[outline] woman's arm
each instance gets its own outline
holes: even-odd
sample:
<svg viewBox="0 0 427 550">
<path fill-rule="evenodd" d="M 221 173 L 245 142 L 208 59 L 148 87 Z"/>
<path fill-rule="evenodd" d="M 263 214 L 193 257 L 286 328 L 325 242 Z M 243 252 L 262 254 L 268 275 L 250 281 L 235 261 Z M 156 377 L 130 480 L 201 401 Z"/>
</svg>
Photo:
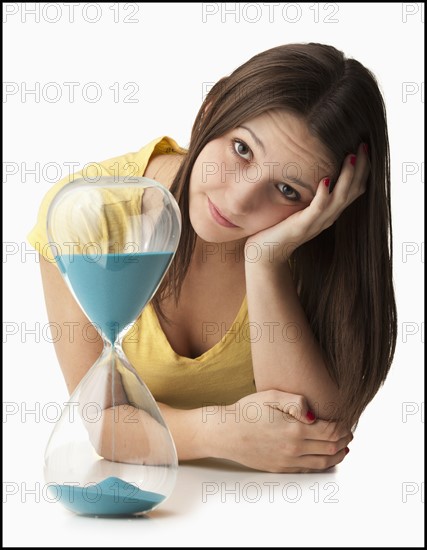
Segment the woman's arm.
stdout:
<svg viewBox="0 0 427 550">
<path fill-rule="evenodd" d="M 175 442 L 179 461 L 210 457 L 231 460 L 254 469 L 271 472 L 318 472 L 334 466 L 343 460 L 348 451 L 347 445 L 353 438 L 351 433 L 330 423 L 319 420 L 312 424 L 300 422 L 284 412 L 299 402 L 302 411 L 307 410 L 303 397 L 278 391 L 266 391 L 246 396 L 229 407 L 209 407 L 187 410 L 180 410 L 158 403 L 160 409 Z M 162 446 L 163 433 L 158 428 L 147 438 L 153 418 L 143 411 L 127 405 L 102 410 L 101 426 L 106 428 L 100 435 L 98 424 L 91 435 L 92 424 L 88 423 L 89 435 L 98 454 L 109 460 L 130 463 L 142 463 L 155 464 L 163 460 Z M 150 444 L 154 433 L 159 439 L 159 446 Z M 256 414 L 256 420 L 247 413 Z M 158 458 L 155 449 L 160 449 Z"/>
<path fill-rule="evenodd" d="M 366 147 L 361 143 L 356 155 L 347 155 L 332 193 L 328 189 L 329 179 L 321 180 L 318 185 L 316 194 L 309 206 L 297 212 L 278 224 L 264 230 L 248 239 L 246 246 L 256 245 L 261 252 L 260 262 L 246 262 L 246 280 L 252 345 L 251 343 L 255 381 L 258 390 L 275 389 L 304 395 L 319 418 L 339 420 L 336 413 L 344 404 L 339 402 L 338 389 L 329 375 L 324 362 L 322 351 L 316 340 L 299 301 L 292 279 L 288 261 L 293 251 L 302 244 L 314 238 L 336 221 L 345 208 L 365 192 L 369 168 L 369 161 Z"/>
<path fill-rule="evenodd" d="M 288 262 L 276 266 L 247 262 L 246 267 L 246 283 L 251 336 L 251 347 L 255 382 L 258 391 L 276 389 L 305 396 L 311 409 L 318 418 L 334 420 L 339 398 L 338 389 L 330 377 L 324 363 L 321 350 L 314 336 L 298 298 L 293 282 Z"/>
<path fill-rule="evenodd" d="M 56 265 L 40 255 L 40 266 L 46 306 L 49 322 L 54 323 L 60 327 L 60 337 L 54 340 L 55 351 L 70 395 L 73 393 L 80 381 L 101 354 L 103 347 L 102 339 L 80 307 L 69 290 Z"/>
</svg>

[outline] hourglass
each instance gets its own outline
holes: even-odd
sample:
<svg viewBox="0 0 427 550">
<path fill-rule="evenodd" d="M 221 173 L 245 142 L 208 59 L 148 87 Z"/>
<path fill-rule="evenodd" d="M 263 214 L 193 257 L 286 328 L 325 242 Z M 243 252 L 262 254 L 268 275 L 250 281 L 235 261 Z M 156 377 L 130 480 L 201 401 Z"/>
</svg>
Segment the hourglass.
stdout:
<svg viewBox="0 0 427 550">
<path fill-rule="evenodd" d="M 78 514 L 104 516 L 128 515 L 146 513 L 161 504 L 171 493 L 175 484 L 178 464 L 175 446 L 167 426 L 153 397 L 122 349 L 123 338 L 131 327 L 135 329 L 135 322 L 158 288 L 176 252 L 181 232 L 181 215 L 175 199 L 165 187 L 145 177 L 100 177 L 96 183 L 87 183 L 82 178 L 64 186 L 52 202 L 48 212 L 47 231 L 50 247 L 60 271 L 77 302 L 103 338 L 104 346 L 102 354 L 80 382 L 67 404 L 50 437 L 45 454 L 45 478 L 52 498 Z"/>
</svg>

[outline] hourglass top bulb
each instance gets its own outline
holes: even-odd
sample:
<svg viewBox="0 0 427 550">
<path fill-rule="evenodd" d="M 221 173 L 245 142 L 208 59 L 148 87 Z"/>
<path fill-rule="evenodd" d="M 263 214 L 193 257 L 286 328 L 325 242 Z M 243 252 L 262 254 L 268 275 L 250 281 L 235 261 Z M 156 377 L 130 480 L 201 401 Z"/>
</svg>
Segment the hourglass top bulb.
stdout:
<svg viewBox="0 0 427 550">
<path fill-rule="evenodd" d="M 108 341 L 113 343 L 121 332 L 136 318 L 154 293 L 170 264 L 179 241 L 181 223 L 179 209 L 173 197 L 166 188 L 147 178 L 132 178 L 137 183 L 126 183 L 125 178 L 118 182 L 113 178 L 102 178 L 95 184 L 88 184 L 79 180 L 65 186 L 52 203 L 48 217 L 48 234 L 57 264 L 83 310 Z"/>
<path fill-rule="evenodd" d="M 88 316 L 109 342 L 113 343 L 118 337 L 137 317 L 150 298 L 163 276 L 173 256 L 173 252 L 145 252 L 139 253 L 103 254 L 97 257 L 93 257 L 82 255 L 67 256 L 62 255 L 57 257 L 59 267 L 68 280 L 79 300 L 82 307 Z"/>
</svg>

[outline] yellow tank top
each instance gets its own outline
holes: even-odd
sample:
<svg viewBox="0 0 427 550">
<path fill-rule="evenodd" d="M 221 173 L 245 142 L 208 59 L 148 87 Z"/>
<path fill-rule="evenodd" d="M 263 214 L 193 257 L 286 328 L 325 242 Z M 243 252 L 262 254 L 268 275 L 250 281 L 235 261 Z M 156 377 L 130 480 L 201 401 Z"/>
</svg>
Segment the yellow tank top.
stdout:
<svg viewBox="0 0 427 550">
<path fill-rule="evenodd" d="M 123 340 L 123 349 L 129 360 L 156 400 L 176 408 L 191 409 L 209 405 L 213 406 L 231 404 L 248 394 L 256 392 L 252 364 L 247 301 L 245 297 L 233 324 L 217 344 L 198 357 L 190 358 L 178 355 L 172 348 L 160 324 L 154 309 L 150 303 L 145 308 Z M 170 137 L 165 136 L 155 139 L 137 152 L 124 155 L 99 163 L 92 163 L 85 172 L 79 172 L 61 180 L 48 191 L 40 206 L 36 225 L 28 236 L 29 243 L 49 261 L 53 261 L 46 232 L 46 221 L 48 208 L 54 197 L 64 185 L 81 177 L 96 179 L 98 175 L 143 176 L 150 158 L 159 154 L 186 154 L 186 150 L 182 148 Z"/>
</svg>

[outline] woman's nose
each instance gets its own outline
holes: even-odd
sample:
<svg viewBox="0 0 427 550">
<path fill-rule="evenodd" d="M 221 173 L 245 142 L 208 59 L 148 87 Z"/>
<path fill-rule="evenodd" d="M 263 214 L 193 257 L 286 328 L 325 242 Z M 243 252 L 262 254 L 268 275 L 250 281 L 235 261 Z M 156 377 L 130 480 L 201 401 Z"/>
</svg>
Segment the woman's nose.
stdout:
<svg viewBox="0 0 427 550">
<path fill-rule="evenodd" d="M 262 178 L 258 175 L 241 170 L 239 174 L 233 174 L 231 178 L 227 178 L 226 195 L 226 202 L 229 214 L 235 216 L 241 216 L 251 213 L 260 206 L 262 199 L 262 191 L 263 189 Z"/>
</svg>

